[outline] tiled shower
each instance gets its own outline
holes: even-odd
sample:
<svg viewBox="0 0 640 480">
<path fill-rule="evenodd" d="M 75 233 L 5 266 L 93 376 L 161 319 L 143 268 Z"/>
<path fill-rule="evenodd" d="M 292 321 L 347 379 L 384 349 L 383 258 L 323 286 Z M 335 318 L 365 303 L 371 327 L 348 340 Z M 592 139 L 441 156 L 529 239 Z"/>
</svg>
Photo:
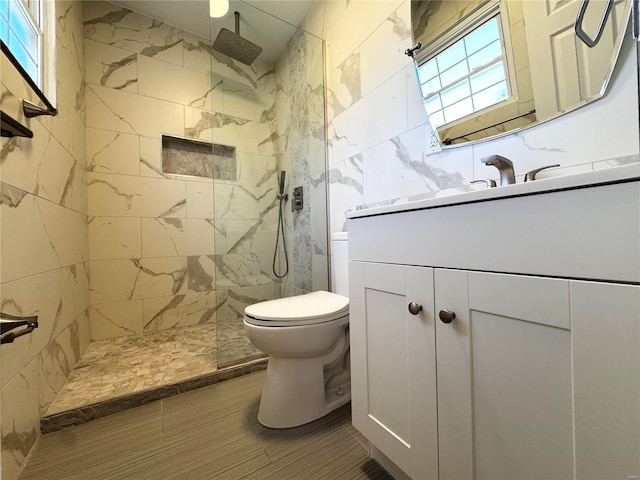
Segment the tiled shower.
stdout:
<svg viewBox="0 0 640 480">
<path fill-rule="evenodd" d="M 3 421 L 3 476 L 12 477 L 36 439 L 41 415 L 63 412 L 70 404 L 57 393 L 64 392 L 74 401 L 88 404 L 135 390 L 147 390 L 240 364 L 261 354 L 247 340 L 241 323 L 245 305 L 259 301 L 328 288 L 328 275 L 323 42 L 296 27 L 287 47 L 275 63 L 258 60 L 248 67 L 210 49 L 211 40 L 105 1 L 57 2 L 60 117 L 33 122 L 34 141 L 2 141 L 2 213 L 3 253 L 22 249 L 28 237 L 32 254 L 20 259 L 3 254 L 2 283 L 3 312 L 25 315 L 33 308 L 43 318 L 56 318 L 56 325 L 45 327 L 2 351 Z M 287 171 L 287 191 L 302 185 L 306 206 L 293 213 L 288 202 L 284 209 L 289 274 L 281 281 L 271 272 L 276 236 L 278 171 Z M 12 100 L 4 88 L 8 79 L 3 68 L 3 105 Z M 282 270 L 282 250 L 277 259 Z M 21 224 L 22 231 L 8 229 Z"/>
</svg>

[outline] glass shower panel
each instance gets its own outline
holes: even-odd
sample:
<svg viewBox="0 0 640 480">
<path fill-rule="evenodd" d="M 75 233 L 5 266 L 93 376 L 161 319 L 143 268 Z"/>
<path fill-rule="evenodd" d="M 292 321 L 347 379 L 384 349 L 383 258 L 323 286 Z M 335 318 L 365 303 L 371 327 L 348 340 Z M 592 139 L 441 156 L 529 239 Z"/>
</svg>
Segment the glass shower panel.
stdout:
<svg viewBox="0 0 640 480">
<path fill-rule="evenodd" d="M 323 56 L 323 44 L 321 40 L 272 16 L 244 4 L 240 23 L 248 33 L 254 28 L 263 28 L 270 32 L 282 32 L 272 37 L 281 37 L 280 46 L 262 45 L 264 53 L 248 66 L 212 48 L 212 93 L 211 128 L 214 147 L 214 199 L 215 251 L 213 258 L 218 309 L 216 313 L 218 367 L 222 368 L 264 355 L 248 341 L 243 325 L 244 308 L 251 304 L 328 287 L 327 225 L 325 169 Z M 281 236 L 278 245 L 278 252 L 274 260 L 279 210 L 279 175 L 283 169 L 286 173 L 285 191 L 289 196 L 282 209 L 289 271 L 282 280 L 276 275 L 285 271 L 285 253 Z M 304 209 L 292 212 L 291 197 L 293 187 L 303 186 Z M 212 18 L 211 27 L 213 45 L 222 24 Z"/>
</svg>

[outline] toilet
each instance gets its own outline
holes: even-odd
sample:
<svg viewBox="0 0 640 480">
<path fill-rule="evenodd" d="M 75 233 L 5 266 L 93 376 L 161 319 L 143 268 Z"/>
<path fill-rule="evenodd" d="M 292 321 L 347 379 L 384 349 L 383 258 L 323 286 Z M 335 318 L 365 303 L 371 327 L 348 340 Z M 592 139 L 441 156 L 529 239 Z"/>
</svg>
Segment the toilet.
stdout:
<svg viewBox="0 0 640 480">
<path fill-rule="evenodd" d="M 256 348 L 270 356 L 257 419 L 262 425 L 272 428 L 290 428 L 314 421 L 350 401 L 349 312 L 347 270 L 347 247 L 346 234 L 332 237 L 334 266 L 333 270 L 336 293 L 322 291 L 262 302 L 246 307 L 243 323 L 247 335 Z"/>
</svg>

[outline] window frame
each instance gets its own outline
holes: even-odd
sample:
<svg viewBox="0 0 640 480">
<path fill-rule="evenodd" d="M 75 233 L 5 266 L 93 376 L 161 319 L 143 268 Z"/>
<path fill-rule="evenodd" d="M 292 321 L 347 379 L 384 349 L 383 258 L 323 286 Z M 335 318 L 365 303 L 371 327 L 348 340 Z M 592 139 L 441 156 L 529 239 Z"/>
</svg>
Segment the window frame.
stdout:
<svg viewBox="0 0 640 480">
<path fill-rule="evenodd" d="M 499 17 L 498 24 L 499 38 L 502 55 L 497 59 L 484 65 L 477 69 L 439 89 L 426 95 L 422 89 L 422 84 L 419 79 L 420 91 L 423 103 L 458 83 L 463 81 L 501 61 L 504 68 L 507 91 L 507 97 L 501 101 L 477 110 L 449 122 L 443 123 L 434 128 L 449 128 L 495 109 L 501 108 L 507 104 L 517 101 L 518 96 L 517 85 L 514 68 L 511 61 L 512 55 L 509 29 L 503 26 L 510 25 L 507 10 L 501 7 L 501 0 L 494 0 L 485 2 L 428 44 L 422 47 L 415 55 L 416 73 L 419 77 L 420 68 L 450 47 L 495 17 Z M 446 37 L 445 41 L 439 40 Z M 444 112 L 444 107 L 439 111 Z M 472 94 L 465 98 L 471 98 Z"/>
<path fill-rule="evenodd" d="M 55 56 L 55 0 L 30 0 L 38 5 L 36 14 L 29 5 L 29 0 L 2 0 L 12 4 L 9 8 L 20 8 L 25 15 L 31 27 L 37 33 L 37 78 L 31 75 L 15 56 L 10 46 L 3 41 L 0 42 L 2 51 L 13 65 L 29 86 L 36 94 L 47 108 L 47 113 L 55 115 L 58 111 L 55 106 L 56 100 Z M 15 32 L 10 26 L 10 19 L 7 19 L 7 27 L 10 34 Z M 19 44 L 24 48 L 24 42 L 18 37 Z"/>
</svg>

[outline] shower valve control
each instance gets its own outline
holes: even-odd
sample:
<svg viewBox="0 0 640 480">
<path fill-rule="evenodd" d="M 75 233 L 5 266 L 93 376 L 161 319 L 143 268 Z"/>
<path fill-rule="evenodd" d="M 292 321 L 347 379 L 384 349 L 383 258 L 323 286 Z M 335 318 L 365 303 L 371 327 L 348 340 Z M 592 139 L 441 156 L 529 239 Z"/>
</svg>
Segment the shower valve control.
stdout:
<svg viewBox="0 0 640 480">
<path fill-rule="evenodd" d="M 300 186 L 299 187 L 295 187 L 293 190 L 292 199 L 292 211 L 301 210 L 303 209 L 303 188 L 304 187 Z"/>
</svg>

